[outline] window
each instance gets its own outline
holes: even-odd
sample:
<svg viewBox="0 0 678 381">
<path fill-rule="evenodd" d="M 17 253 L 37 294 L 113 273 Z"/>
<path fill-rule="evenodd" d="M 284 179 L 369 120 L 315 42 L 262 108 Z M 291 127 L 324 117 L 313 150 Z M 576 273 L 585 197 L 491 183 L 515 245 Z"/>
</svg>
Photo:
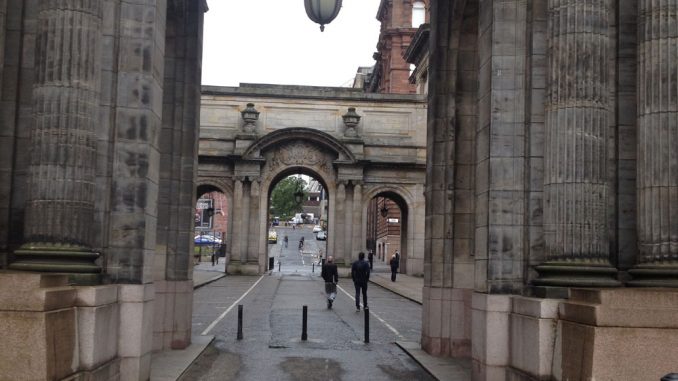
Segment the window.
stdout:
<svg viewBox="0 0 678 381">
<path fill-rule="evenodd" d="M 421 24 L 425 23 L 425 5 L 423 1 L 417 1 L 413 3 L 412 16 L 412 27 L 418 28 Z"/>
</svg>

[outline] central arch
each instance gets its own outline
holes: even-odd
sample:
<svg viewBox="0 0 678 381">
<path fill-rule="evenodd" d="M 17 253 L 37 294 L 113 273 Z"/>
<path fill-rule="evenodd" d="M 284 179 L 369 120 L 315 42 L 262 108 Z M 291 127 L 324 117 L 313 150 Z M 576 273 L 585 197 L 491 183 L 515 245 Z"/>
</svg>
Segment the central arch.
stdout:
<svg viewBox="0 0 678 381">
<path fill-rule="evenodd" d="M 270 195 L 275 185 L 285 177 L 296 174 L 303 174 L 313 178 L 321 184 L 327 194 L 327 241 L 323 256 L 332 255 L 338 264 L 347 264 L 365 247 L 359 246 L 361 235 L 359 229 L 362 224 L 360 209 L 362 196 L 362 167 L 351 150 L 339 140 L 324 132 L 308 128 L 288 128 L 274 131 L 252 142 L 242 155 L 231 158 L 233 165 L 231 175 L 234 182 L 233 216 L 234 222 L 233 252 L 227 268 L 228 273 L 261 274 L 269 269 L 269 248 L 268 244 Z"/>
</svg>

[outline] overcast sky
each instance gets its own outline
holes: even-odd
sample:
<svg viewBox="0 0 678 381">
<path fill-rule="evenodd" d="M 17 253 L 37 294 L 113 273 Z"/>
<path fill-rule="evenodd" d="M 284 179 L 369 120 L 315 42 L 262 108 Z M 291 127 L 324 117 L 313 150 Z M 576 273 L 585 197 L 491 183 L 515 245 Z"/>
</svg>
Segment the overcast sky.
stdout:
<svg viewBox="0 0 678 381">
<path fill-rule="evenodd" d="M 240 83 L 261 83 L 330 86 L 350 86 L 359 66 L 373 66 L 372 56 L 376 49 L 380 27 L 376 17 L 380 0 L 344 0 L 342 9 L 336 19 L 326 26 L 325 31 L 321 33 L 317 24 L 308 19 L 302 0 L 208 0 L 210 11 L 205 16 L 203 67 L 203 85 L 236 86 Z"/>
</svg>

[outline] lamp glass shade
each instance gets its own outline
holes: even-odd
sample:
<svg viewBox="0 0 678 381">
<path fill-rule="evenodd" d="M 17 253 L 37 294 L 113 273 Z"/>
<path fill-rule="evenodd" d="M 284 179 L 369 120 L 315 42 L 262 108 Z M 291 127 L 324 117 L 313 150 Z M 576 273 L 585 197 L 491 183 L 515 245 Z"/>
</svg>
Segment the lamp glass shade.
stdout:
<svg viewBox="0 0 678 381">
<path fill-rule="evenodd" d="M 305 9 L 308 16 L 311 20 L 321 25 L 321 31 L 324 31 L 324 25 L 328 24 L 336 18 L 342 5 L 342 0 L 304 0 Z"/>
</svg>

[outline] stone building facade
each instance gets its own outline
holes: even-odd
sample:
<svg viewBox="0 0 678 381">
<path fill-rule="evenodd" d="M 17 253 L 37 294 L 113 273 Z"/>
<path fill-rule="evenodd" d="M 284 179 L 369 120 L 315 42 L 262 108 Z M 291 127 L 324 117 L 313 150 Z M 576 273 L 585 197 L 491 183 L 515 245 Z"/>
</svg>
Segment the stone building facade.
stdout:
<svg viewBox="0 0 678 381">
<path fill-rule="evenodd" d="M 397 94 L 366 94 L 361 89 L 247 84 L 238 87 L 203 87 L 198 177 L 199 186 L 211 186 L 226 194 L 232 208 L 229 218 L 242 223 L 234 224 L 227 234 L 227 272 L 232 273 L 259 274 L 267 269 L 266 219 L 271 191 L 278 181 L 289 175 L 304 174 L 316 179 L 327 192 L 327 255 L 333 255 L 336 263 L 343 267 L 357 258 L 358 252 L 367 250 L 367 225 L 370 199 L 385 195 L 395 201 L 403 212 L 402 271 L 414 274 L 423 273 L 424 233 L 424 203 L 426 102 L 422 96 Z M 347 125 L 343 119 L 352 108 L 360 119 L 356 125 Z M 257 118 L 249 122 L 244 118 L 248 111 Z"/>
<path fill-rule="evenodd" d="M 678 1 L 555 1 L 467 0 L 431 2 L 430 44 L 425 277 L 422 345 L 429 353 L 473 359 L 473 380 L 608 380 L 654 380 L 676 369 L 678 321 L 668 317 L 678 311 L 678 291 L 651 287 L 678 287 L 678 223 L 676 219 L 678 165 L 675 139 L 678 128 Z"/>
</svg>

